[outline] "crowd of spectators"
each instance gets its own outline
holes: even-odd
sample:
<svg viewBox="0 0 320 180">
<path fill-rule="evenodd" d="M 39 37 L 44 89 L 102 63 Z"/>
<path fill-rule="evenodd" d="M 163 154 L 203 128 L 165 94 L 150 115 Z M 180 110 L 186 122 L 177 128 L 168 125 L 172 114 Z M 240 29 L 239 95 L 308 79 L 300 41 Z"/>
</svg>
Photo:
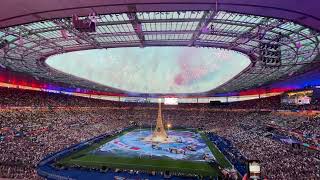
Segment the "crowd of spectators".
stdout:
<svg viewBox="0 0 320 180">
<path fill-rule="evenodd" d="M 267 114 L 255 113 L 249 113 L 242 115 L 238 114 L 238 116 L 234 118 L 230 117 L 226 118 L 232 121 L 225 120 L 224 122 L 215 125 L 212 131 L 228 140 L 237 148 L 246 159 L 256 160 L 260 160 L 262 165 L 262 173 L 270 179 L 320 179 L 320 155 L 319 151 L 308 149 L 304 147 L 297 148 L 292 146 L 290 143 L 284 143 L 276 140 L 269 136 L 269 132 L 266 125 L 269 123 L 270 119 L 280 121 L 283 116 L 278 116 L 271 113 Z M 230 114 L 235 115 L 234 112 Z"/>
<path fill-rule="evenodd" d="M 28 91 L 26 96 L 17 90 L 13 93 L 1 91 L 0 95 L 2 99 L 0 105 L 13 106 L 25 106 L 18 109 L 12 109 L 8 108 L 0 110 L 0 177 L 6 178 L 29 179 L 38 179 L 35 170 L 36 164 L 47 155 L 98 135 L 126 127 L 132 122 L 142 126 L 154 125 L 157 114 L 157 105 L 124 103 L 119 106 L 119 102 L 114 103 L 109 101 L 94 100 L 83 98 L 57 94 L 43 95 L 44 92 L 35 92 L 31 97 Z M 279 132 L 268 131 L 270 123 L 287 131 L 281 131 L 283 136 L 292 137 L 291 131 L 298 131 L 306 135 L 306 142 L 310 142 L 310 134 L 315 145 L 319 145 L 317 139 L 319 135 L 319 117 L 312 118 L 303 116 L 285 116 L 272 112 L 244 111 L 236 111 L 223 108 L 221 110 L 202 105 L 184 106 L 164 106 L 163 113 L 165 123 L 170 123 L 174 127 L 200 128 L 208 132 L 213 133 L 231 143 L 239 154 L 246 159 L 257 159 L 261 161 L 262 167 L 262 174 L 270 179 L 320 179 L 320 152 L 303 147 L 299 149 L 293 147 L 289 144 L 278 141 L 268 135 Z M 67 107 L 71 106 L 74 108 L 47 108 L 51 102 L 56 107 Z M 38 102 L 35 109 L 32 104 Z M 43 96 L 49 98 L 42 100 Z M 14 102 L 9 102 L 15 98 Z"/>
<path fill-rule="evenodd" d="M 36 91 L 20 89 L 0 87 L 0 108 L 9 107 L 18 107 L 25 106 L 38 107 L 49 106 L 54 107 L 77 106 L 90 106 L 88 107 L 97 106 L 101 107 L 104 106 L 109 106 L 114 104 L 116 102 L 108 101 L 103 101 L 96 99 L 81 97 L 74 96 L 66 94 L 53 93 L 42 91 Z"/>
<path fill-rule="evenodd" d="M 0 141 L 0 173 L 2 177 L 23 179 L 21 178 L 33 179 L 37 177 L 35 173 L 35 165 L 48 154 L 61 150 L 69 146 L 91 138 L 103 133 L 127 126 L 127 122 L 122 119 L 126 118 L 120 114 L 116 116 L 111 115 L 105 110 L 98 109 L 96 110 L 92 109 L 58 110 L 51 111 L 47 110 L 31 109 L 23 109 L 19 110 L 8 110 L 0 112 L 0 116 L 2 141 Z"/>
</svg>

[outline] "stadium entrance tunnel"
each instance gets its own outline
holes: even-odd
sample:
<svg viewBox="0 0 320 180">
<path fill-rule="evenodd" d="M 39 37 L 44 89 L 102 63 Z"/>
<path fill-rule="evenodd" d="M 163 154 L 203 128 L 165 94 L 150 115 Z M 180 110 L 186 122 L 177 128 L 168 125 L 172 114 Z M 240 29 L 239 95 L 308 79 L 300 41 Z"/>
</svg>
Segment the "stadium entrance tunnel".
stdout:
<svg viewBox="0 0 320 180">
<path fill-rule="evenodd" d="M 250 58 L 246 55 L 235 51 L 213 48 L 177 47 L 147 47 L 143 48 L 133 47 L 128 48 L 122 48 L 100 49 L 78 51 L 55 55 L 49 57 L 46 62 L 50 67 L 68 74 L 72 75 L 110 87 L 133 93 L 191 93 L 201 93 L 214 89 L 228 81 L 237 75 L 251 64 Z"/>
</svg>

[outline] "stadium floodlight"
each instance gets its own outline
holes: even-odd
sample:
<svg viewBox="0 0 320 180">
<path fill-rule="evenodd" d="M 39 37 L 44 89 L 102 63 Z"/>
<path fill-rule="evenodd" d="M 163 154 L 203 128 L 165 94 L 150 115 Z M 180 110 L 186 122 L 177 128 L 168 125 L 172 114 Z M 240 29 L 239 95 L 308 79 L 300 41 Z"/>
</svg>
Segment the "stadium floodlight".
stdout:
<svg viewBox="0 0 320 180">
<path fill-rule="evenodd" d="M 73 15 L 72 18 L 73 27 L 76 29 L 81 32 L 96 32 L 96 18 L 95 14 L 90 15 L 85 19 L 78 19 L 80 18 L 76 15 Z"/>
</svg>

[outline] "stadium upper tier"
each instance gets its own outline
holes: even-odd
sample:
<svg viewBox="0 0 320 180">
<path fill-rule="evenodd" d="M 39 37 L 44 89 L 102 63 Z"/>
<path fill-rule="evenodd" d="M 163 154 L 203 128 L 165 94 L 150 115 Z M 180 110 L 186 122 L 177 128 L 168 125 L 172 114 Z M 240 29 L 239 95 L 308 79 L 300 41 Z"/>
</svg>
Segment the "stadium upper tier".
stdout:
<svg viewBox="0 0 320 180">
<path fill-rule="evenodd" d="M 92 49 L 128 47 L 169 46 L 179 46 L 219 48 L 237 51 L 248 55 L 251 60 L 251 64 L 236 76 L 220 86 L 209 91 L 208 94 L 232 92 L 259 87 L 312 69 L 319 65 L 320 12 L 315 9 L 320 2 L 312 1 L 302 4 L 298 1 L 286 0 L 280 2 L 251 0 L 243 2 L 239 2 L 235 0 L 203 1 L 181 1 L 175 0 L 158 2 L 154 1 L 82 1 L 72 2 L 62 0 L 58 1 L 27 1 L 18 3 L 14 0 L 4 0 L 2 4 L 0 15 L 0 39 L 2 51 L 0 51 L 0 66 L 15 71 L 29 74 L 37 79 L 60 83 L 66 83 L 73 87 L 80 87 L 102 91 L 118 93 L 125 93 L 121 90 L 99 84 L 52 69 L 44 63 L 46 58 L 52 55 L 73 51 Z M 86 19 L 96 23 L 96 32 L 84 32 L 74 27 L 73 15 L 78 15 L 80 21 Z"/>
</svg>

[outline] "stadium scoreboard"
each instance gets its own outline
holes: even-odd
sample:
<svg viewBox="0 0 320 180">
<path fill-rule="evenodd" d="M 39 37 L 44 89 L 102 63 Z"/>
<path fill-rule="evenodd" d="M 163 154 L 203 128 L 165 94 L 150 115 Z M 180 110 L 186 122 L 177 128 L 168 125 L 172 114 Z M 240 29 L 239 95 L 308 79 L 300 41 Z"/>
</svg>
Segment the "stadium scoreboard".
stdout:
<svg viewBox="0 0 320 180">
<path fill-rule="evenodd" d="M 164 100 L 164 104 L 169 105 L 178 105 L 178 98 L 165 98 Z"/>
<path fill-rule="evenodd" d="M 310 104 L 312 99 L 313 94 L 313 90 L 303 90 L 301 91 L 296 91 L 284 93 L 281 99 L 281 103 L 283 104 L 298 105 Z"/>
</svg>

